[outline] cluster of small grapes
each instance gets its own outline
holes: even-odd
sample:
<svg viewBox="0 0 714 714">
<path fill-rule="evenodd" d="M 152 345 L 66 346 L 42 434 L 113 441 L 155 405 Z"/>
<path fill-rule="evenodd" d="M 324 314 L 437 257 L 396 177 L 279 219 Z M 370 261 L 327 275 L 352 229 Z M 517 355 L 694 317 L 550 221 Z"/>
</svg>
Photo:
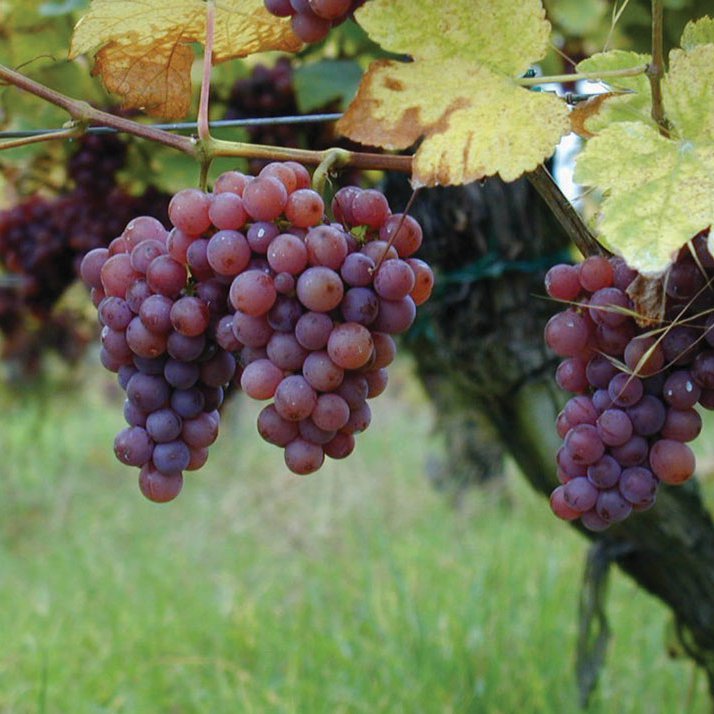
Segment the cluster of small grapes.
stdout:
<svg viewBox="0 0 714 714">
<path fill-rule="evenodd" d="M 95 337 L 95 332 L 83 314 L 69 308 L 55 309 L 41 320 L 28 319 L 26 307 L 17 291 L 13 288 L 0 287 L 0 331 L 3 335 L 0 353 L 0 360 L 10 369 L 5 374 L 13 379 L 19 378 L 25 381 L 33 380 L 41 373 L 45 363 L 44 358 L 51 352 L 59 356 L 63 362 L 72 367 L 76 366 Z"/>
<path fill-rule="evenodd" d="M 81 259 L 86 252 L 98 246 L 106 246 L 120 232 L 133 215 L 145 213 L 167 222 L 168 196 L 150 188 L 141 197 L 134 197 L 116 184 L 116 172 L 125 164 L 126 144 L 116 137 L 88 135 L 81 139 L 77 150 L 69 159 L 68 172 L 74 183 L 73 189 L 66 194 L 50 197 L 37 194 L 0 213 L 0 265 L 19 279 L 0 302 L 0 331 L 6 339 L 6 343 L 22 347 L 19 351 L 14 347 L 4 352 L 2 357 L 9 359 L 29 351 L 34 353 L 55 346 L 61 355 L 74 359 L 74 351 L 65 349 L 67 342 L 61 334 L 61 326 L 71 322 L 52 318 L 51 314 L 56 302 L 75 278 Z"/>
<path fill-rule="evenodd" d="M 67 172 L 77 190 L 91 196 L 110 193 L 116 184 L 116 175 L 125 165 L 127 154 L 127 144 L 118 135 L 106 134 L 86 134 L 78 140 L 78 146 L 69 159 L 67 168 Z"/>
<path fill-rule="evenodd" d="M 422 233 L 418 223 L 404 214 L 392 214 L 382 193 L 351 187 L 338 190 L 331 206 L 337 223 L 325 222 L 323 198 L 311 188 L 308 170 L 293 162 L 268 164 L 256 178 L 230 171 L 217 178 L 212 195 L 193 188 L 180 191 L 170 200 L 169 215 L 173 228 L 168 234 L 158 222 L 144 217 L 133 220 L 109 248 L 91 251 L 82 262 L 82 277 L 91 290 L 103 326 L 101 361 L 118 376 L 127 393 L 125 416 L 130 426 L 118 435 L 114 448 L 120 461 L 141 467 L 140 487 L 152 500 L 170 500 L 181 490 L 183 469 L 199 468 L 207 459 L 207 447 L 216 439 L 223 389 L 231 380 L 256 400 L 273 400 L 258 416 L 258 431 L 266 441 L 284 448 L 287 467 L 297 474 L 311 473 L 321 467 L 325 456 L 344 458 L 354 449 L 354 435 L 368 427 L 372 415 L 366 400 L 379 395 L 387 385 L 387 367 L 396 354 L 392 335 L 406 331 L 413 322 L 416 309 L 431 293 L 434 275 L 424 262 L 410 257 L 421 245 Z"/>
<path fill-rule="evenodd" d="M 698 437 L 703 422 L 694 405 L 714 410 L 714 316 L 710 316 L 711 294 L 707 288 L 714 273 L 714 260 L 706 248 L 706 236 L 700 233 L 680 254 L 667 277 L 665 322 L 659 326 L 639 327 L 627 289 L 638 275 L 619 258 L 590 257 L 577 266 L 557 265 L 545 276 L 548 295 L 572 306 L 550 319 L 545 330 L 546 343 L 563 359 L 556 372 L 558 386 L 575 394 L 558 417 L 557 430 L 564 442 L 557 455 L 558 477 L 561 483 L 550 496 L 553 513 L 566 520 L 580 519 L 589 530 L 599 531 L 625 519 L 632 512 L 652 508 L 660 482 L 676 485 L 692 477 L 696 460 L 687 443 Z"/>
<path fill-rule="evenodd" d="M 116 184 L 116 175 L 125 163 L 126 145 L 122 140 L 112 135 L 87 135 L 78 140 L 78 147 L 68 162 L 68 173 L 74 184 L 73 190 L 60 196 L 50 197 L 35 195 L 13 207 L 0 212 L 0 262 L 10 272 L 22 277 L 21 297 L 31 310 L 42 312 L 51 309 L 57 299 L 74 279 L 83 254 L 94 248 L 107 245 L 136 213 L 145 213 L 166 221 L 168 197 L 151 188 L 141 197 L 133 197 Z"/>
<path fill-rule="evenodd" d="M 355 10 L 365 2 L 365 0 L 264 0 L 265 7 L 272 14 L 278 17 L 290 17 L 293 31 L 303 42 L 310 43 L 318 42 L 327 36 L 331 28 L 340 24 L 350 17 Z"/>
<path fill-rule="evenodd" d="M 177 497 L 183 485 L 183 470 L 199 469 L 207 461 L 209 447 L 217 437 L 219 419 L 218 410 L 223 400 L 223 387 L 233 378 L 236 368 L 235 357 L 208 337 L 209 327 L 220 314 L 227 295 L 227 286 L 210 280 L 194 286 L 188 282 L 187 261 L 188 235 L 177 229 L 170 233 L 154 218 L 143 216 L 130 221 L 120 236 L 114 239 L 107 248 L 97 248 L 86 254 L 81 265 L 82 280 L 90 287 L 102 326 L 100 359 L 106 368 L 118 374 L 119 384 L 127 393 L 123 414 L 129 426 L 117 434 L 114 446 L 116 457 L 125 464 L 140 467 L 140 488 L 147 498 L 160 503 Z M 170 217 L 181 211 L 183 196 L 178 193 L 169 208 Z"/>
</svg>

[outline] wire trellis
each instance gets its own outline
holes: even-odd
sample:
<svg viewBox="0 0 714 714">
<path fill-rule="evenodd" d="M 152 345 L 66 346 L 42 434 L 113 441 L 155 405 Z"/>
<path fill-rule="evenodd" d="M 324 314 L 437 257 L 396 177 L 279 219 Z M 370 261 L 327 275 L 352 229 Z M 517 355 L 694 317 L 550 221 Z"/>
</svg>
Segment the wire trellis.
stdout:
<svg viewBox="0 0 714 714">
<path fill-rule="evenodd" d="M 342 113 L 326 113 L 318 114 L 223 120 L 218 120 L 210 123 L 210 128 L 222 128 L 245 127 L 267 125 L 318 123 L 336 121 L 342 117 Z M 14 131 L 0 131 L 0 139 L 27 138 L 35 136 L 63 132 L 67 128 L 54 128 L 50 129 L 20 130 Z M 170 131 L 197 131 L 196 122 L 189 122 L 150 124 L 152 128 Z M 120 133 L 114 127 L 92 126 L 86 129 L 87 134 L 103 134 Z"/>
<path fill-rule="evenodd" d="M 326 123 L 337 121 L 342 117 L 342 113 L 319 113 L 314 114 L 222 120 L 210 122 L 211 129 L 297 124 Z M 20 139 L 66 131 L 66 127 L 61 128 L 26 130 L 16 130 L 0 131 L 0 139 Z M 168 131 L 197 131 L 196 121 L 190 122 L 151 124 L 152 128 Z M 579 94 L 570 92 L 562 95 L 566 103 L 573 105 L 585 101 L 598 94 Z M 106 134 L 121 133 L 116 128 L 102 126 L 89 126 L 84 133 L 91 134 Z"/>
</svg>

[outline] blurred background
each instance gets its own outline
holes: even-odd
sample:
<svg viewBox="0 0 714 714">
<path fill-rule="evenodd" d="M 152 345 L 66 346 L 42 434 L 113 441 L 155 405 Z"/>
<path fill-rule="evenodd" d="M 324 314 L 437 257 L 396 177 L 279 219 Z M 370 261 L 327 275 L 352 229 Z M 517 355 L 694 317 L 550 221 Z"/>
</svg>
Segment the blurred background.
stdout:
<svg viewBox="0 0 714 714">
<path fill-rule="evenodd" d="M 223 410 L 220 437 L 202 471 L 188 475 L 180 499 L 159 507 L 140 496 L 135 471 L 115 461 L 113 437 L 122 427 L 123 391 L 99 364 L 96 317 L 86 290 L 75 282 L 75 266 L 88 249 L 108 243 L 137 212 L 164 217 L 169 194 L 198 180 L 194 163 L 126 137 L 92 137 L 0 152 L 0 614 L 0 714 L 159 712 L 392 713 L 559 713 L 577 710 L 576 658 L 581 580 L 588 542 L 552 516 L 546 502 L 525 480 L 489 421 L 502 406 L 517 439 L 520 420 L 546 420 L 544 440 L 555 437 L 547 410 L 530 413 L 508 391 L 534 363 L 538 377 L 551 381 L 554 362 L 540 345 L 541 326 L 554 307 L 543 300 L 542 275 L 552 260 L 577 257 L 522 186 L 511 191 L 493 183 L 448 196 L 444 204 L 462 206 L 436 217 L 425 199 L 425 259 L 432 261 L 443 286 L 403 344 L 386 393 L 373 403 L 373 421 L 351 457 L 306 478 L 288 474 L 279 451 L 259 439 L 254 424 L 260 405 L 236 393 Z M 614 568 L 606 607 L 613 635 L 601 679 L 586 712 L 709 712 L 705 681 L 675 643 L 669 610 Z M 349 22 L 331 38 L 290 61 L 273 55 L 217 67 L 212 118 L 274 117 L 341 110 L 355 91 L 363 67 L 380 52 Z M 0 2 L 0 60 L 58 89 L 119 112 L 81 62 L 63 61 L 73 25 L 88 2 Z M 641 49 L 647 41 L 648 2 L 554 1 L 545 4 L 560 38 L 558 49 L 577 61 L 605 45 Z M 0 131 L 61 127 L 67 116 L 10 88 L 0 88 Z M 322 149 L 339 141 L 328 124 L 221 130 L 219 137 Z M 406 203 L 405 184 L 376 174 L 345 174 L 338 181 L 384 186 L 396 211 Z M 714 442 L 705 436 L 695 442 L 705 501 L 711 504 Z M 474 405 L 459 394 L 465 380 L 487 382 L 502 368 L 504 388 Z M 670 40 L 702 3 L 671 2 Z M 565 71 L 555 50 L 544 63 L 543 72 Z M 257 166 L 221 161 L 213 169 L 256 170 Z M 508 339 L 517 339 L 538 353 L 527 358 Z M 515 219 L 504 222 L 494 205 L 509 206 Z"/>
</svg>

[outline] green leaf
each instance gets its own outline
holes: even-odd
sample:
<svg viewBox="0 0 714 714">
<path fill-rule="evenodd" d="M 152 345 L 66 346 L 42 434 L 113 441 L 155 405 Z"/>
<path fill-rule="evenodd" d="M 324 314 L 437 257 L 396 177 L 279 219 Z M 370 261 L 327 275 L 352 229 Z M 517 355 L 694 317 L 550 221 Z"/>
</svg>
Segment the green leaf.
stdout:
<svg viewBox="0 0 714 714">
<path fill-rule="evenodd" d="M 623 123 L 611 125 L 588 142 L 585 150 L 578 159 L 575 177 L 576 182 L 599 187 L 608 192 L 601 208 L 600 230 L 609 247 L 624 258 L 628 264 L 646 276 L 657 277 L 667 269 L 681 247 L 699 231 L 714 223 L 714 144 L 705 141 L 698 145 L 688 141 L 675 141 L 662 137 L 657 130 L 640 122 Z"/>
<path fill-rule="evenodd" d="M 662 83 L 664 107 L 669 129 L 667 138 L 647 115 L 640 120 L 611 123 L 589 142 L 577 161 L 575 181 L 601 188 L 606 194 L 602 206 L 599 226 L 604 242 L 644 276 L 657 277 L 667 269 L 681 247 L 697 233 L 714 224 L 714 56 L 714 43 L 698 44 L 691 37 L 707 37 L 708 30 L 699 33 L 693 25 L 686 34 L 689 50 L 672 50 L 669 60 L 670 69 Z"/>
<path fill-rule="evenodd" d="M 662 90 L 667 117 L 673 125 L 680 139 L 699 139 L 714 142 L 714 44 L 697 45 L 690 51 L 675 50 L 670 53 L 670 70 L 663 81 Z"/>
<path fill-rule="evenodd" d="M 330 60 L 326 59 L 314 63 L 303 65 L 294 71 L 294 84 L 298 108 L 301 113 L 308 113 L 324 107 L 338 101 L 340 109 L 344 109 L 354 97 L 361 81 L 363 73 L 362 69 L 356 61 L 350 60 Z"/>
<path fill-rule="evenodd" d="M 620 90 L 627 93 L 611 97 L 602 104 L 600 111 L 586 122 L 586 128 L 595 135 L 605 127 L 615 122 L 641 121 L 656 126 L 651 117 L 651 90 L 648 78 L 643 74 L 631 77 L 611 78 L 603 82 L 616 91 Z M 615 50 L 596 54 L 577 65 L 577 72 L 589 73 L 606 72 L 646 65 L 650 62 L 651 56 L 627 51 Z"/>
<path fill-rule="evenodd" d="M 698 45 L 714 43 L 714 19 L 710 17 L 706 16 L 698 20 L 689 22 L 684 29 L 681 41 L 681 47 L 685 50 L 690 50 Z"/>
</svg>

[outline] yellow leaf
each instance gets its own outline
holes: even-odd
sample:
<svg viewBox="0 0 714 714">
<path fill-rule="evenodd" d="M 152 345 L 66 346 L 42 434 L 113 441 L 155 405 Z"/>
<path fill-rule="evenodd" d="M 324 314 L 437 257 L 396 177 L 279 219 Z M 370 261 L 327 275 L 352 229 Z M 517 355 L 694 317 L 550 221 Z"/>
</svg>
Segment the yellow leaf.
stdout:
<svg viewBox="0 0 714 714">
<path fill-rule="evenodd" d="M 171 119 L 184 117 L 190 107 L 191 95 L 190 72 L 193 56 L 190 44 L 205 42 L 206 24 L 206 3 L 201 0 L 179 0 L 169 3 L 162 0 L 93 0 L 90 10 L 77 24 L 70 51 L 70 58 L 100 47 L 94 72 L 100 73 L 108 89 L 122 96 L 124 107 L 145 109 L 150 114 Z M 221 0 L 217 3 L 214 60 L 219 62 L 265 50 L 296 51 L 301 43 L 290 30 L 289 22 L 270 15 L 264 7 L 262 0 Z"/>
<path fill-rule="evenodd" d="M 550 30 L 540 0 L 447 0 L 437 3 L 415 3 L 411 0 L 372 0 L 357 12 L 358 21 L 373 39 L 392 52 L 411 55 L 413 62 L 377 61 L 368 69 L 357 96 L 338 125 L 338 130 L 357 141 L 390 149 L 404 149 L 424 138 L 414 158 L 414 185 L 460 184 L 500 173 L 505 180 L 513 180 L 546 159 L 569 128 L 567 107 L 552 95 L 527 91 L 513 79 L 546 53 Z"/>
<path fill-rule="evenodd" d="M 605 127 L 615 122 L 643 121 L 655 127 L 655 123 L 651 116 L 651 91 L 649 81 L 645 74 L 635 76 L 612 78 L 602 82 L 617 91 L 610 93 L 608 99 L 600 103 L 596 112 L 586 120 L 584 127 L 590 134 L 596 134 Z M 628 51 L 615 50 L 596 54 L 579 63 L 576 72 L 589 73 L 605 72 L 647 65 L 651 56 Z"/>
<path fill-rule="evenodd" d="M 111 43 L 104 46 L 96 55 L 93 73 L 101 76 L 107 91 L 125 97 L 123 108 L 140 108 L 148 114 L 171 118 L 183 117 L 189 112 L 191 104 L 191 81 L 190 72 L 194 59 L 194 53 L 190 46 L 170 43 L 163 44 L 155 43 L 150 54 L 138 57 L 128 46 Z"/>
<path fill-rule="evenodd" d="M 611 125 L 589 141 L 586 150 L 578 157 L 575 181 L 597 186 L 609 192 L 602 204 L 599 227 L 609 247 L 623 257 L 630 266 L 649 277 L 658 277 L 668 268 L 679 249 L 696 233 L 714 223 L 714 144 L 705 141 L 698 145 L 688 141 L 675 141 L 661 136 L 657 130 L 640 122 L 624 122 Z"/>
<path fill-rule="evenodd" d="M 692 49 L 698 45 L 714 43 L 714 18 L 705 16 L 695 21 L 691 21 L 685 26 L 680 43 L 682 48 L 686 50 Z"/>
<path fill-rule="evenodd" d="M 714 43 L 694 46 L 691 51 L 673 50 L 670 54 L 670 69 L 663 82 L 663 96 L 667 116 L 674 126 L 680 138 L 685 139 L 699 138 L 703 140 L 714 141 Z"/>
<path fill-rule="evenodd" d="M 378 144 L 391 149 L 406 149 L 424 134 L 425 138 L 415 156 L 414 171 L 415 183 L 420 185 L 461 184 L 499 173 L 504 180 L 510 181 L 539 164 L 568 129 L 568 119 L 559 100 L 551 95 L 523 90 L 507 78 L 484 67 L 460 66 L 441 60 L 428 63 L 402 63 L 382 60 L 373 64 L 364 80 L 356 101 L 341 120 L 341 128 L 352 138 L 366 144 Z M 370 121 L 364 121 L 364 107 L 369 111 Z M 509 132 L 503 132 L 503 122 L 508 120 Z M 533 116 L 539 117 L 536 131 Z"/>
<path fill-rule="evenodd" d="M 496 71 L 512 75 L 522 74 L 536 60 L 545 55 L 550 35 L 550 25 L 545 19 L 545 12 L 539 0 L 450 0 L 416 3 L 411 0 L 371 0 L 357 12 L 358 22 L 376 42 L 393 52 L 407 54 L 418 60 L 442 59 L 450 57 L 468 63 L 475 62 L 489 66 Z"/>
</svg>

